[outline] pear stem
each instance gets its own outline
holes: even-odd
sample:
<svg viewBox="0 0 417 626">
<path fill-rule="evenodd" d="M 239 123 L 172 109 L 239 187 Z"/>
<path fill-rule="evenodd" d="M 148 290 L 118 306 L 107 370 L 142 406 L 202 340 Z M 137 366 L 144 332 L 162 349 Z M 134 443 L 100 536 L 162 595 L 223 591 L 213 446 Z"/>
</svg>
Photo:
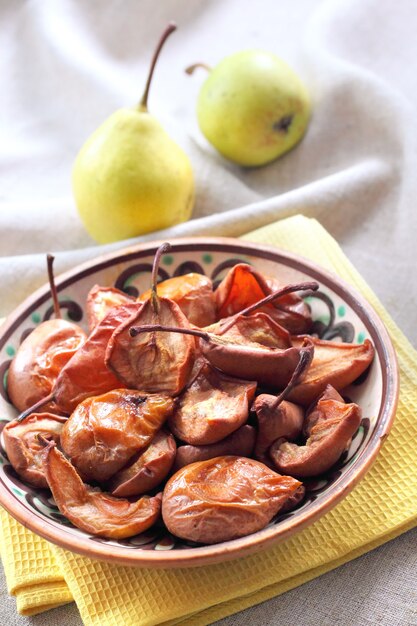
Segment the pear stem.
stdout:
<svg viewBox="0 0 417 626">
<path fill-rule="evenodd" d="M 132 337 L 134 337 L 141 333 L 150 332 L 171 332 L 190 335 L 198 337 L 206 341 L 210 341 L 211 337 L 210 337 L 209 333 L 195 329 L 178 327 L 164 326 L 157 324 L 153 324 L 151 325 L 146 325 L 134 327 L 131 327 L 129 332 Z"/>
<path fill-rule="evenodd" d="M 156 251 L 153 263 L 152 273 L 151 282 L 152 280 L 151 290 L 151 294 L 152 306 L 156 314 L 158 311 L 158 306 L 157 285 L 158 275 L 160 262 L 162 255 L 171 250 L 171 244 L 165 242 Z"/>
<path fill-rule="evenodd" d="M 222 326 L 217 334 L 222 335 L 234 325 L 239 317 L 248 315 L 257 309 L 267 304 L 280 297 L 287 295 L 296 291 L 316 291 L 319 287 L 318 283 L 314 282 L 305 282 L 303 283 L 291 284 L 281 288 L 258 301 L 237 313 Z"/>
<path fill-rule="evenodd" d="M 48 403 L 54 401 L 55 397 L 54 392 L 43 398 L 27 409 L 20 414 L 15 420 L 19 423 L 25 419 L 28 416 L 33 413 L 37 412 L 39 408 L 41 408 Z"/>
<path fill-rule="evenodd" d="M 146 83 L 144 92 L 140 101 L 139 106 L 142 110 L 147 110 L 148 96 L 153 75 L 156 64 L 161 50 L 165 42 L 169 35 L 177 29 L 177 25 L 173 22 L 170 22 L 163 32 L 155 50 L 151 63 Z"/>
<path fill-rule="evenodd" d="M 309 366 L 313 358 L 314 352 L 314 345 L 307 337 L 304 341 L 299 354 L 299 361 L 292 375 L 292 376 L 285 389 L 279 394 L 271 405 L 270 409 L 275 410 L 288 395 L 297 383 L 300 377 Z"/>
<path fill-rule="evenodd" d="M 53 269 L 54 256 L 51 254 L 47 254 L 47 267 L 50 289 L 53 301 L 54 314 L 56 319 L 61 319 L 62 317 L 55 283 Z"/>
<path fill-rule="evenodd" d="M 36 440 L 37 438 L 39 444 L 45 448 L 49 446 L 55 445 L 55 441 L 54 441 L 51 436 L 50 440 L 40 433 L 38 433 L 36 437 Z M 53 441 L 53 445 L 52 443 Z"/>
<path fill-rule="evenodd" d="M 198 62 L 189 66 L 184 70 L 186 74 L 191 75 L 193 74 L 196 69 L 200 68 L 204 69 L 208 72 L 212 72 L 212 68 L 208 65 L 207 64 L 202 62 Z"/>
</svg>

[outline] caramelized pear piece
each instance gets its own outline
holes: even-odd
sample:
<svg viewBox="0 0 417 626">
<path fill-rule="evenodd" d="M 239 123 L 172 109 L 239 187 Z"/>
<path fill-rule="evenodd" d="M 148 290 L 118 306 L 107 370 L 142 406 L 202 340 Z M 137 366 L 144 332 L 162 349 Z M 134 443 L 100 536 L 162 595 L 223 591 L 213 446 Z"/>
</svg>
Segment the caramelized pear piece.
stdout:
<svg viewBox="0 0 417 626">
<path fill-rule="evenodd" d="M 54 444 L 49 444 L 45 452 L 45 474 L 55 501 L 61 513 L 79 528 L 94 535 L 109 538 L 120 539 L 130 537 L 143 532 L 152 526 L 160 516 L 161 496 L 151 497 L 145 496 L 134 502 L 123 499 L 115 498 L 108 494 L 98 491 L 84 484 L 74 468 Z"/>
<path fill-rule="evenodd" d="M 20 411 L 24 411 L 51 393 L 56 379 L 60 371 L 84 342 L 86 338 L 85 332 L 77 325 L 62 319 L 53 274 L 53 255 L 47 255 L 48 274 L 54 306 L 55 319 L 45 321 L 38 325 L 25 339 L 20 346 L 9 368 L 7 385 L 10 399 L 16 408 Z M 52 399 L 43 409 L 55 412 L 59 409 Z"/>
<path fill-rule="evenodd" d="M 158 325 L 146 325 L 142 326 L 131 326 L 129 332 L 133 338 L 145 333 L 157 332 L 187 334 L 202 339 L 199 343 L 201 352 L 210 364 L 228 375 L 244 380 L 253 380 L 265 385 L 280 387 L 285 387 L 292 375 L 299 360 L 299 349 L 294 347 L 283 349 L 276 349 L 252 345 L 247 346 L 241 343 L 236 343 L 230 338 L 226 336 L 220 336 L 196 329 L 189 329 L 177 327 Z"/>
<path fill-rule="evenodd" d="M 228 319 L 222 320 L 212 328 L 214 333 L 220 336 L 229 343 L 226 350 L 220 346 L 209 346 L 202 344 L 202 352 L 215 366 L 229 374 L 243 378 L 256 380 L 261 384 L 282 388 L 288 384 L 298 361 L 298 351 L 294 350 L 289 333 L 267 314 L 254 312 L 269 306 L 296 291 L 318 290 L 318 284 L 314 282 L 307 282 L 284 286 L 269 294 Z"/>
<path fill-rule="evenodd" d="M 252 426 L 245 424 L 230 435 L 218 442 L 213 444 L 200 446 L 190 445 L 185 445 L 178 447 L 173 470 L 176 471 L 182 467 L 198 461 L 205 461 L 220 456 L 231 456 L 250 457 L 254 448 L 256 435 L 255 430 Z"/>
<path fill-rule="evenodd" d="M 193 335 L 200 338 L 200 348 L 202 353 L 213 366 L 221 370 L 226 374 L 242 379 L 255 380 L 263 384 L 278 387 L 286 387 L 295 369 L 299 359 L 299 348 L 292 347 L 282 348 L 276 348 L 270 347 L 271 340 L 267 339 L 267 346 L 250 340 L 246 345 L 242 334 L 246 324 L 244 317 L 262 306 L 287 293 L 300 290 L 314 290 L 318 288 L 318 284 L 314 282 L 290 285 L 284 287 L 252 305 L 226 321 L 221 327 L 216 327 L 216 334 L 196 329 L 182 328 L 159 324 L 152 324 L 140 326 L 130 326 L 130 336 L 135 337 L 143 333 L 155 332 L 176 333 Z M 255 334 L 252 321 L 248 324 L 250 338 L 268 337 L 268 333 L 264 325 L 266 316 L 256 318 L 262 330 Z M 289 338 L 285 329 L 279 328 L 276 334 L 276 340 L 285 346 Z M 235 332 L 229 332 L 237 324 L 239 329 Z M 267 328 L 271 328 L 269 321 Z"/>
<path fill-rule="evenodd" d="M 311 429 L 310 436 L 304 446 L 299 446 L 278 440 L 271 446 L 270 451 L 271 458 L 277 471 L 285 472 L 298 477 L 310 477 L 319 475 L 325 472 L 335 464 L 346 448 L 351 438 L 359 427 L 361 420 L 361 411 L 357 404 L 345 404 L 335 400 L 319 400 L 317 407 L 321 415 L 317 422 Z"/>
<path fill-rule="evenodd" d="M 257 414 L 258 422 L 258 431 L 254 453 L 255 458 L 269 466 L 272 466 L 268 451 L 271 445 L 278 439 L 283 437 L 287 440 L 293 441 L 297 439 L 302 430 L 304 418 L 304 412 L 302 408 L 290 402 L 284 401 L 270 414 L 267 403 L 264 411 L 261 403 L 268 397 L 267 394 L 261 394 L 255 401 L 257 405 L 253 407 Z"/>
<path fill-rule="evenodd" d="M 181 276 L 175 276 L 157 284 L 157 292 L 158 296 L 167 298 L 175 302 L 179 307 L 191 324 L 200 327 L 206 326 L 215 322 L 216 318 L 216 309 L 215 298 L 213 290 L 212 281 L 207 277 L 203 275 L 195 273 L 191 273 Z M 152 290 L 140 294 L 139 301 L 144 301 L 149 299 Z"/>
<path fill-rule="evenodd" d="M 123 384 L 113 372 L 109 370 L 105 363 L 105 352 L 109 341 L 115 329 L 127 319 L 134 315 L 142 305 L 135 302 L 112 309 L 107 315 L 96 327 L 89 336 L 87 340 L 61 371 L 56 380 L 55 386 L 52 393 L 58 406 L 67 413 L 71 413 L 81 401 L 89 397 L 102 394 L 112 390 L 121 388 Z"/>
<path fill-rule="evenodd" d="M 276 279 L 265 276 L 247 264 L 237 264 L 231 269 L 215 291 L 219 319 L 235 314 L 280 288 L 280 283 Z M 274 320 L 294 334 L 305 333 L 310 329 L 312 322 L 310 309 L 298 295 L 293 293 L 284 295 L 272 303 L 268 303 L 263 310 L 271 316 Z"/>
<path fill-rule="evenodd" d="M 43 465 L 44 447 L 38 439 L 38 435 L 59 442 L 61 432 L 66 418 L 45 412 L 31 415 L 19 423 L 15 420 L 7 423 L 3 430 L 4 446 L 10 462 L 20 477 L 30 484 L 40 488 L 47 488 L 48 484 L 45 477 Z"/>
<path fill-rule="evenodd" d="M 303 426 L 304 412 L 300 407 L 284 400 L 311 364 L 314 352 L 314 344 L 306 338 L 300 350 L 299 362 L 286 388 L 277 396 L 262 394 L 256 398 L 251 408 L 256 413 L 258 421 L 258 434 L 255 449 L 255 457 L 267 465 L 271 465 L 268 453 L 268 449 L 276 439 L 284 437 L 290 440 L 295 440 L 300 434 Z"/>
<path fill-rule="evenodd" d="M 126 497 L 140 495 L 144 494 L 152 490 L 156 487 L 165 479 L 172 467 L 176 453 L 176 445 L 174 437 L 162 429 L 156 435 L 148 446 L 133 463 L 122 469 L 113 476 L 108 486 L 109 491 L 115 496 L 120 497 Z"/>
<path fill-rule="evenodd" d="M 298 480 L 288 476 L 281 476 L 257 461 L 229 455 L 187 465 L 173 475 L 165 486 L 162 503 L 162 514 L 164 522 L 171 533 L 183 539 L 210 544 L 230 540 L 250 534 L 264 528 L 301 484 Z"/>
<path fill-rule="evenodd" d="M 107 480 L 125 465 L 133 455 L 147 446 L 172 412 L 174 403 L 171 398 L 164 396 L 147 396 L 135 390 L 118 389 L 96 397 L 89 398 L 80 403 L 65 424 L 61 434 L 61 444 L 62 448 L 85 480 L 103 482 Z"/>
<path fill-rule="evenodd" d="M 213 444 L 223 439 L 244 424 L 248 420 L 249 408 L 256 390 L 256 382 L 250 382 L 229 377 L 217 371 L 207 363 L 202 366 L 199 373 L 179 400 L 176 408 L 169 420 L 169 427 L 176 437 L 190 444 L 199 445 Z"/>
<path fill-rule="evenodd" d="M 205 331 L 230 339 L 236 344 L 250 346 L 261 347 L 286 349 L 292 347 L 291 337 L 288 331 L 277 323 L 267 314 L 258 312 L 246 317 L 239 314 L 231 318 L 227 318 L 208 327 L 204 328 Z M 233 321 L 233 325 L 229 324 Z"/>
<path fill-rule="evenodd" d="M 304 379 L 296 385 L 288 396 L 289 401 L 307 406 L 313 402 L 325 389 L 327 385 L 331 385 L 337 390 L 341 390 L 359 377 L 370 365 L 374 357 L 374 347 L 368 339 L 362 344 L 349 344 L 323 340 L 311 337 L 315 348 L 314 357 L 310 367 Z M 300 346 L 304 338 L 304 336 L 292 337 L 294 347 Z"/>
<path fill-rule="evenodd" d="M 203 355 L 208 359 L 213 366 L 229 375 L 246 380 L 254 380 L 263 385 L 283 388 L 288 383 L 299 359 L 299 350 L 294 347 L 284 349 L 264 347 L 260 345 L 236 343 L 230 338 L 226 336 L 219 337 L 213 335 L 207 339 L 203 338 L 200 344 Z"/>
<path fill-rule="evenodd" d="M 104 319 L 111 309 L 134 301 L 135 299 L 116 288 L 112 287 L 102 287 L 96 284 L 90 290 L 87 297 L 86 310 L 89 328 L 90 332 Z"/>
<path fill-rule="evenodd" d="M 141 304 L 141 308 L 138 314 L 119 327 L 114 333 L 108 346 L 106 356 L 106 363 L 127 386 L 151 393 L 162 393 L 175 396 L 179 394 L 185 386 L 194 363 L 195 341 L 192 337 L 177 335 L 162 336 L 153 332 L 149 335 L 136 336 L 133 340 L 129 330 L 132 325 L 147 325 L 151 324 L 174 325 L 184 329 L 189 329 L 189 323 L 177 304 L 168 298 L 158 296 L 156 290 L 156 282 L 159 263 L 162 254 L 170 249 L 169 244 L 163 244 L 158 250 L 155 256 L 152 278 L 153 287 L 151 297 Z"/>
<path fill-rule="evenodd" d="M 318 404 L 320 400 L 336 400 L 342 403 L 345 403 L 343 398 L 329 383 L 326 387 L 320 396 L 316 400 L 308 409 L 306 413 L 303 425 L 303 435 L 307 438 L 311 435 L 311 430 L 314 426 L 322 417 L 322 413 Z M 291 439 L 285 435 L 280 435 L 287 439 Z"/>
<path fill-rule="evenodd" d="M 16 408 L 20 411 L 24 411 L 42 399 L 50 395 L 56 380 L 60 372 L 86 340 L 86 335 L 83 330 L 74 324 L 61 319 L 53 319 L 42 323 L 33 330 L 21 344 L 10 366 L 7 385 L 9 397 Z M 65 411 L 52 400 L 43 407 L 52 411 Z"/>
<path fill-rule="evenodd" d="M 131 325 L 146 324 L 155 321 L 155 314 L 152 303 L 149 299 L 143 304 L 143 308 L 135 317 L 128 320 L 115 331 L 109 343 L 106 354 L 106 362 L 117 377 L 130 387 L 139 389 L 151 393 L 164 393 L 174 396 L 179 394 L 186 384 L 194 362 L 195 342 L 193 338 L 176 335 L 170 335 L 163 338 L 152 332 L 150 337 L 145 335 L 140 335 L 132 339 L 130 332 Z M 163 324 L 175 324 L 182 328 L 188 328 L 188 321 L 175 303 L 167 299 L 160 298 L 157 319 Z"/>
<path fill-rule="evenodd" d="M 105 363 L 105 353 L 108 342 L 116 327 L 129 318 L 143 305 L 133 302 L 113 309 L 107 315 L 96 327 L 85 342 L 71 358 L 58 375 L 51 393 L 24 411 L 16 420 L 20 421 L 53 400 L 61 412 L 70 414 L 84 399 L 122 387 L 123 383 L 107 367 Z"/>
<path fill-rule="evenodd" d="M 292 496 L 291 495 L 280 510 L 280 513 L 286 513 L 291 511 L 295 509 L 301 502 L 305 498 L 306 490 L 304 485 L 301 485 L 295 492 Z"/>
</svg>

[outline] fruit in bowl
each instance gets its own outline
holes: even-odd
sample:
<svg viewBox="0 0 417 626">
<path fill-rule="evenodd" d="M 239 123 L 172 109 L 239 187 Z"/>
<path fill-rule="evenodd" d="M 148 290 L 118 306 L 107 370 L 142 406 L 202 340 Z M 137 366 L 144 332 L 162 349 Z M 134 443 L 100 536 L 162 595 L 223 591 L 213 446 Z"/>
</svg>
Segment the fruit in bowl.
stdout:
<svg viewBox="0 0 417 626">
<path fill-rule="evenodd" d="M 159 296 L 155 288 L 143 303 L 140 296 L 149 288 L 155 244 L 143 245 L 102 258 L 57 279 L 57 288 L 71 304 L 69 311 L 86 328 L 86 299 L 95 283 L 116 290 L 118 308 L 112 309 L 94 327 L 84 345 L 98 337 L 106 337 L 103 361 L 113 388 L 96 393 L 85 375 L 74 381 L 90 394 L 72 409 L 61 444 L 68 457 L 59 452 L 56 440 L 49 442 L 45 433 L 37 439 L 39 456 L 48 456 L 45 465 L 72 478 L 75 495 L 93 511 L 103 497 L 107 507 L 113 507 L 107 532 L 79 522 L 48 473 L 58 510 L 45 491 L 32 487 L 14 470 L 5 454 L 0 473 L 0 499 L 7 509 L 39 534 L 70 549 L 93 556 L 128 564 L 182 566 L 212 562 L 241 555 L 283 538 L 312 521 L 335 504 L 362 476 L 379 450 L 381 433 L 387 433 L 395 410 L 397 387 L 393 351 L 385 330 L 371 308 L 345 284 L 302 259 L 270 249 L 229 239 L 178 239 L 153 270 L 154 284 L 157 276 L 165 282 L 193 272 L 213 280 L 216 311 L 227 301 L 227 315 L 202 329 L 190 324 L 175 301 L 175 289 L 169 297 Z M 18 349 L 22 331 L 30 328 L 32 312 L 47 313 L 49 298 L 46 288 L 31 297 L 6 323 L 1 338 L 2 356 Z M 288 351 L 298 357 L 285 360 L 291 371 L 277 384 L 257 381 L 258 370 L 250 365 L 255 379 L 241 378 L 241 363 Z M 268 276 L 284 285 L 308 283 L 309 292 L 275 295 L 280 288 Z M 239 276 L 255 278 L 264 298 L 254 297 L 239 284 Z M 150 413 L 145 404 L 162 393 L 166 414 Z M 246 356 L 214 363 L 209 356 L 233 349 Z M 294 335 L 274 320 L 274 316 L 286 317 L 289 325 L 296 323 L 302 334 Z M 17 413 L 7 401 L 5 387 L 2 402 L 3 415 L 15 418 Z M 105 318 L 115 319 L 126 306 L 132 314 L 112 327 Z M 140 516 L 141 525 L 123 532 L 131 521 L 130 514 Z M 145 493 L 140 483 L 146 474 L 155 480 Z M 169 371 L 169 386 L 158 390 L 158 379 L 166 383 L 164 372 Z M 149 376 L 149 350 L 154 356 L 154 376 Z M 264 490 L 264 496 L 254 490 L 254 475 Z M 184 526 L 181 511 L 194 511 Z M 104 475 L 99 473 L 103 457 L 109 461 Z M 4 372 L 10 365 L 10 357 L 0 364 Z M 216 347 L 208 350 L 202 334 Z M 100 439 L 100 451 L 90 444 Z M 113 531 L 115 514 L 118 520 L 116 535 Z M 184 370 L 181 376 L 175 375 L 178 365 Z M 307 406 L 314 389 L 314 405 Z M 75 441 L 83 443 L 74 454 Z M 125 427 L 129 420 L 139 428 Z M 212 477 L 203 484 L 202 476 Z"/>
</svg>

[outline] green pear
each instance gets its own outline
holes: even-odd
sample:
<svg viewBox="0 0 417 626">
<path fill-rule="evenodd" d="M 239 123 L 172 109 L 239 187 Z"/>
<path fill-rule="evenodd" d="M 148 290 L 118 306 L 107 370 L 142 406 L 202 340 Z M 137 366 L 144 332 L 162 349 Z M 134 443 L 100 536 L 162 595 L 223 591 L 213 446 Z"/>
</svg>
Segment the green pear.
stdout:
<svg viewBox="0 0 417 626">
<path fill-rule="evenodd" d="M 307 91 L 300 79 L 286 63 L 272 53 L 259 50 L 248 50 L 236 53 L 223 59 L 215 68 L 211 70 L 200 91 L 197 104 L 197 116 L 200 129 L 210 143 L 227 159 L 244 166 L 260 166 L 275 159 L 291 149 L 298 143 L 305 133 L 310 115 L 310 99 Z M 186 69 L 189 74 L 201 63 Z"/>
<path fill-rule="evenodd" d="M 100 126 L 85 143 L 75 160 L 72 177 L 75 200 L 81 218 L 89 234 L 100 244 L 133 237 L 171 226 L 190 218 L 194 201 L 194 180 L 191 164 L 185 153 L 169 136 L 155 117 L 149 114 L 147 107 L 148 93 L 159 52 L 170 33 L 177 28 L 171 23 L 163 34 L 153 57 L 144 94 L 139 105 L 132 109 L 124 108 L 117 111 Z"/>
</svg>

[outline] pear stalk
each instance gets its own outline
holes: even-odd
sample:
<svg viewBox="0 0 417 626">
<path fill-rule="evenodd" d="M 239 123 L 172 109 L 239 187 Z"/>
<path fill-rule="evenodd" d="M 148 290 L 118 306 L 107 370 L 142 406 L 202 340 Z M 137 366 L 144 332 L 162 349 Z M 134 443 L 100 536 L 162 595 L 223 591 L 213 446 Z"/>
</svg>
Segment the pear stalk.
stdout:
<svg viewBox="0 0 417 626">
<path fill-rule="evenodd" d="M 312 361 L 314 353 L 314 346 L 309 339 L 304 339 L 304 343 L 300 350 L 300 359 L 294 371 L 290 380 L 285 388 L 276 398 L 270 407 L 274 411 L 286 398 L 298 382 L 302 375 L 308 368 Z"/>
<path fill-rule="evenodd" d="M 202 339 L 206 341 L 210 341 L 210 337 L 209 333 L 195 329 L 178 327 L 167 326 L 163 326 L 159 324 L 150 324 L 152 325 L 135 326 L 131 327 L 129 331 L 131 336 L 134 337 L 142 333 L 161 332 L 173 332 L 183 334 L 191 335 Z"/>
<path fill-rule="evenodd" d="M 193 64 L 189 66 L 184 70 L 186 74 L 191 75 L 193 74 L 195 70 L 200 68 L 206 70 L 207 72 L 211 72 L 212 68 L 207 64 L 203 62 L 199 62 Z"/>
<path fill-rule="evenodd" d="M 54 256 L 51 254 L 47 254 L 47 268 L 50 287 L 51 294 L 53 302 L 53 307 L 56 320 L 57 319 L 61 319 L 62 317 L 55 283 L 53 269 Z"/>
<path fill-rule="evenodd" d="M 287 285 L 277 290 L 258 301 L 235 314 L 222 326 L 217 334 L 222 335 L 234 325 L 241 316 L 246 316 L 256 310 L 278 298 L 297 291 L 316 291 L 319 287 L 318 283 L 313 281 L 309 282 L 305 282 Z"/>
<path fill-rule="evenodd" d="M 160 53 L 163 46 L 165 42 L 172 32 L 173 32 L 177 29 L 177 25 L 174 22 L 170 22 L 163 32 L 155 50 L 151 63 L 145 87 L 145 89 L 139 104 L 139 109 L 144 111 L 148 110 L 147 104 L 150 87 L 156 64 Z"/>
<path fill-rule="evenodd" d="M 15 420 L 19 423 L 27 417 L 33 413 L 37 412 L 41 408 L 50 402 L 55 401 L 55 393 L 53 392 L 40 400 L 22 412 Z"/>
<path fill-rule="evenodd" d="M 172 246 L 168 242 L 164 242 L 158 249 L 155 254 L 152 271 L 151 282 L 152 282 L 151 289 L 151 296 L 152 306 L 156 315 L 158 312 L 158 305 L 157 284 L 160 262 L 162 255 L 171 250 Z"/>
</svg>

